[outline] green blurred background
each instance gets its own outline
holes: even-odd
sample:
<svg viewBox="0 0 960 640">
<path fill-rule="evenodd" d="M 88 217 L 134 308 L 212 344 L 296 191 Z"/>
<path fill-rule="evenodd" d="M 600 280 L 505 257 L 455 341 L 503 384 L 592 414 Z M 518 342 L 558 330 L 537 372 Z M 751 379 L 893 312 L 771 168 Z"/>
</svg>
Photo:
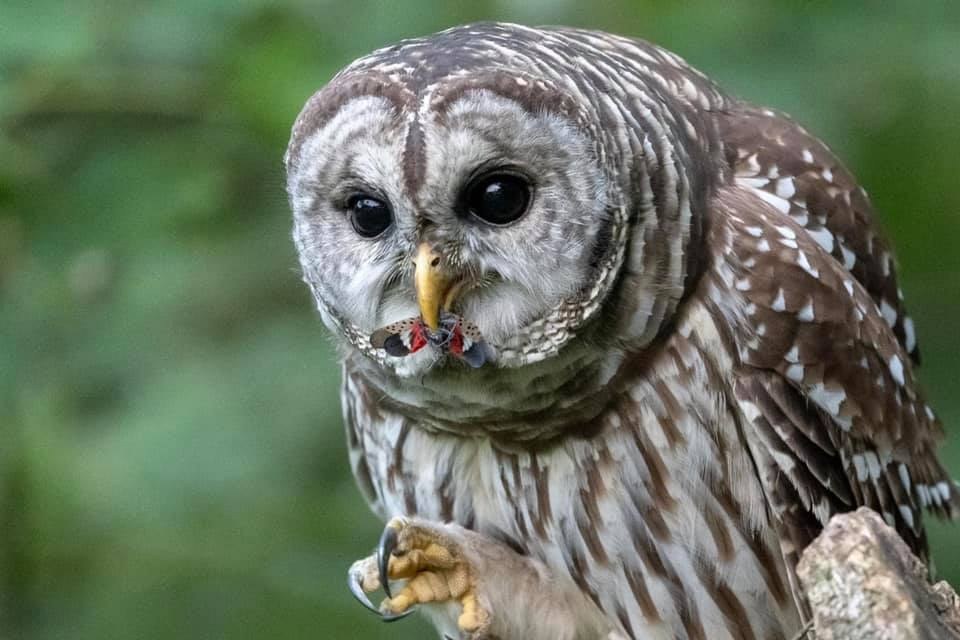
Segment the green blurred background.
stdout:
<svg viewBox="0 0 960 640">
<path fill-rule="evenodd" d="M 280 163 L 291 123 L 305 99 L 340 67 L 377 46 L 467 21 L 489 18 L 594 27 L 652 39 L 673 49 L 740 95 L 787 110 L 827 139 L 866 184 L 899 251 L 905 288 L 924 349 L 923 382 L 954 438 L 943 451 L 954 474 L 960 474 L 960 400 L 957 325 L 960 307 L 960 187 L 960 7 L 955 0 L 898 3 L 709 1 L 613 2 L 595 6 L 578 1 L 375 2 L 218 2 L 213 0 L 121 3 L 4 0 L 0 6 L 0 637 L 34 640 L 128 638 L 429 638 L 420 620 L 384 626 L 350 599 L 343 582 L 348 564 L 371 549 L 380 530 L 349 477 L 336 389 L 339 369 L 296 270 Z M 934 524 L 932 536 L 940 572 L 960 584 L 960 530 Z"/>
</svg>

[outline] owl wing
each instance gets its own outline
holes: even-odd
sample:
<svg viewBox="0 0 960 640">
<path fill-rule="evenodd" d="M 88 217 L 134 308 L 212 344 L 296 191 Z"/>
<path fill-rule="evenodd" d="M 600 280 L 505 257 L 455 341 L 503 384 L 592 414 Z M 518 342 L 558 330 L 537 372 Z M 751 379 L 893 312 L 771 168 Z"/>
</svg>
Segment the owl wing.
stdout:
<svg viewBox="0 0 960 640">
<path fill-rule="evenodd" d="M 720 134 L 734 183 L 751 191 L 779 212 L 803 227 L 809 236 L 848 271 L 865 290 L 880 310 L 884 320 L 913 361 L 919 364 L 919 351 L 913 323 L 906 312 L 890 245 L 874 223 L 874 213 L 867 194 L 853 176 L 824 144 L 786 116 L 767 109 L 746 106 L 733 112 L 726 112 L 718 120 Z"/>
<path fill-rule="evenodd" d="M 919 391 L 910 354 L 915 348 L 898 296 L 889 302 L 889 289 L 896 288 L 891 255 L 872 227 L 869 210 L 836 206 L 828 211 L 816 195 L 825 187 L 787 170 L 787 163 L 779 164 L 774 181 L 792 180 L 792 188 L 781 183 L 769 191 L 760 182 L 735 179 L 717 192 L 713 202 L 709 247 L 714 251 L 709 296 L 731 330 L 729 338 L 740 363 L 732 392 L 750 428 L 750 450 L 785 542 L 786 555 L 799 554 L 833 514 L 865 505 L 879 512 L 920 555 L 927 551 L 919 512 L 928 507 L 947 517 L 956 513 L 960 504 L 956 489 L 935 454 L 943 429 Z M 736 156 L 751 165 L 759 163 L 760 153 L 740 154 Z M 847 250 L 854 251 L 859 270 L 843 259 Z M 792 211 L 799 201 L 805 205 L 805 217 L 799 219 Z M 894 308 L 896 317 L 885 311 L 885 304 Z M 879 260 L 872 257 L 883 246 Z"/>
</svg>

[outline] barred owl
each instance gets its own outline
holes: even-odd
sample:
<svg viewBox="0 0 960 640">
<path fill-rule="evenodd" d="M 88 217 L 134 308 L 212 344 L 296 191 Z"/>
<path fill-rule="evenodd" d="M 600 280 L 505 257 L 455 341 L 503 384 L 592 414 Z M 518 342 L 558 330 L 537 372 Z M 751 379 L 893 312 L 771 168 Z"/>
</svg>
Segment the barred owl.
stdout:
<svg viewBox="0 0 960 640">
<path fill-rule="evenodd" d="M 958 491 L 935 456 L 942 429 L 916 384 L 917 340 L 898 285 L 892 249 L 877 228 L 868 196 L 826 146 L 787 116 L 734 98 L 675 55 L 645 42 L 587 30 L 478 23 L 395 44 L 353 62 L 310 98 L 295 122 L 285 160 L 296 244 L 305 281 L 343 353 L 342 401 L 353 474 L 374 512 L 387 523 L 375 553 L 349 568 L 350 588 L 387 621 L 419 608 L 429 615 L 443 638 L 551 639 L 596 638 L 791 638 L 808 615 L 793 572 L 799 554 L 833 514 L 865 505 L 874 509 L 922 556 L 926 548 L 921 511 L 950 516 L 958 511 Z M 379 588 L 388 596 L 375 608 L 366 595 Z"/>
</svg>

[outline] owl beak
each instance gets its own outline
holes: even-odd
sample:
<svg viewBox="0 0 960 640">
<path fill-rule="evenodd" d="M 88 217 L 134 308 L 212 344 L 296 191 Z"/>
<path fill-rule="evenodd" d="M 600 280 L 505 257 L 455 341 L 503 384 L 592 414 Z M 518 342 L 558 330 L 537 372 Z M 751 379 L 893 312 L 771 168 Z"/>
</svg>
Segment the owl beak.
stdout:
<svg viewBox="0 0 960 640">
<path fill-rule="evenodd" d="M 445 269 L 441 255 L 432 248 L 428 243 L 424 242 L 419 247 L 415 261 L 415 274 L 414 278 L 418 304 L 423 322 L 433 331 L 439 330 L 440 322 L 440 311 L 449 309 L 461 287 L 455 281 Z"/>
</svg>

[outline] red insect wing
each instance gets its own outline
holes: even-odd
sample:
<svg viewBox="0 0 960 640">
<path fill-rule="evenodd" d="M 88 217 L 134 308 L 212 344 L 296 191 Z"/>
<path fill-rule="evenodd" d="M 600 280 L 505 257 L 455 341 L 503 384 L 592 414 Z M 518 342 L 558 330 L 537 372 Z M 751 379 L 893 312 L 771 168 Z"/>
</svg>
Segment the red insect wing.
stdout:
<svg viewBox="0 0 960 640">
<path fill-rule="evenodd" d="M 463 353 L 464 343 L 464 337 L 459 322 L 453 329 L 448 347 L 449 351 L 455 355 L 459 356 Z"/>
<path fill-rule="evenodd" d="M 410 334 L 410 353 L 416 352 L 423 348 L 427 343 L 427 338 L 425 334 L 424 326 L 421 322 L 417 322 L 411 327 Z"/>
</svg>

